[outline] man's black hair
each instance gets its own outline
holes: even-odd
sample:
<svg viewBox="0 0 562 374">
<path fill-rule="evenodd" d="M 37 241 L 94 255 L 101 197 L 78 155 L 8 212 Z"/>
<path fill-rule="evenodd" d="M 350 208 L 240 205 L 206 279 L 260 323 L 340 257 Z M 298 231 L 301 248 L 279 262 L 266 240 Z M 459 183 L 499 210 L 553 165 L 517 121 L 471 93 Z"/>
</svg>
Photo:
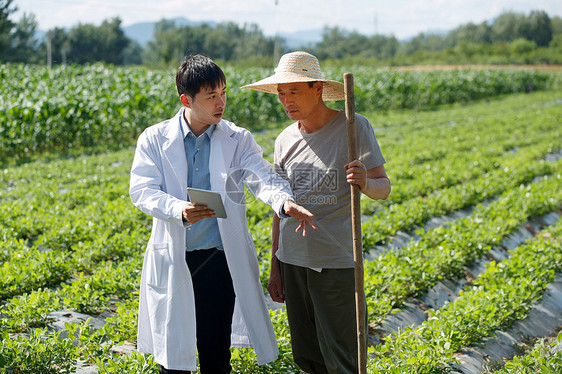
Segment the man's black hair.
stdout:
<svg viewBox="0 0 562 374">
<path fill-rule="evenodd" d="M 186 57 L 185 61 L 179 67 L 176 74 L 176 82 L 177 90 L 179 95 L 186 94 L 193 97 L 205 87 L 216 88 L 226 83 L 226 79 L 222 69 L 209 58 L 202 55 L 193 55 L 195 56 Z"/>
</svg>

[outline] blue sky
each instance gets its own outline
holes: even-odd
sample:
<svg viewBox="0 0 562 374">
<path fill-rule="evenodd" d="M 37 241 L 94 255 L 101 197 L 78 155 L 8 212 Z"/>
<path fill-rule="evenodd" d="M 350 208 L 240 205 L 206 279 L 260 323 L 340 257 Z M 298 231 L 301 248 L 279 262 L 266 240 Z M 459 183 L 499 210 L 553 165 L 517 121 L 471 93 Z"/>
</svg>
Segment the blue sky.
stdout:
<svg viewBox="0 0 562 374">
<path fill-rule="evenodd" d="M 491 19 L 506 11 L 513 11 L 527 14 L 532 10 L 544 10 L 551 16 L 562 16 L 562 0 L 393 0 L 268 0 L 87 0 L 15 0 L 13 4 L 20 8 L 12 19 L 18 20 L 24 12 L 33 12 L 37 18 L 40 30 L 47 30 L 54 27 L 70 27 L 80 23 L 100 24 L 103 20 L 117 16 L 121 18 L 123 27 L 139 22 L 157 21 L 163 18 L 183 17 L 195 21 L 232 21 L 238 24 L 257 23 L 265 35 L 271 36 L 278 32 L 286 33 L 294 31 L 320 29 L 326 26 L 335 26 L 369 35 L 376 33 L 395 36 L 400 39 L 410 37 L 422 32 L 437 30 L 450 30 L 458 26 L 469 22 L 478 23 Z"/>
</svg>

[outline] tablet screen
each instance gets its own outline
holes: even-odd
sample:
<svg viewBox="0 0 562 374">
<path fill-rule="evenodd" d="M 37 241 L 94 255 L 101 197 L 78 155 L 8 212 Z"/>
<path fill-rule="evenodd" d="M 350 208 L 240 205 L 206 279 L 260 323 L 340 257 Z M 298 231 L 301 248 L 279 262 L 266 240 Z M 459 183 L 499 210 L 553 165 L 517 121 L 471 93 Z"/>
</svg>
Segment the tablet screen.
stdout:
<svg viewBox="0 0 562 374">
<path fill-rule="evenodd" d="M 213 210 L 217 218 L 225 218 L 227 217 L 222 200 L 220 193 L 212 191 L 194 188 L 187 188 L 189 198 L 192 203 L 196 205 L 206 205 L 209 209 Z"/>
</svg>

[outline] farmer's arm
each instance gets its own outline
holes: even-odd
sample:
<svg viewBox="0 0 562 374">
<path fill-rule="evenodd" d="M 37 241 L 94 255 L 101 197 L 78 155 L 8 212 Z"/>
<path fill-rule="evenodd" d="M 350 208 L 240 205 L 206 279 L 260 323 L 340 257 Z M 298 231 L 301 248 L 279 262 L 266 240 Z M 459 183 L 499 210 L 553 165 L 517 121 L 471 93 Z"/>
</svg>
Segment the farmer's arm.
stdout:
<svg viewBox="0 0 562 374">
<path fill-rule="evenodd" d="M 282 303 L 284 302 L 284 296 L 281 278 L 279 259 L 275 256 L 278 249 L 279 239 L 279 227 L 280 219 L 277 214 L 274 214 L 272 224 L 272 250 L 270 270 L 270 276 L 267 288 L 270 295 L 273 300 L 274 301 Z"/>
<path fill-rule="evenodd" d="M 383 200 L 387 198 L 390 193 L 391 185 L 385 171 L 384 164 L 367 170 L 363 164 L 359 160 L 354 160 L 345 166 L 348 183 L 358 185 L 362 193 L 375 200 Z"/>
</svg>

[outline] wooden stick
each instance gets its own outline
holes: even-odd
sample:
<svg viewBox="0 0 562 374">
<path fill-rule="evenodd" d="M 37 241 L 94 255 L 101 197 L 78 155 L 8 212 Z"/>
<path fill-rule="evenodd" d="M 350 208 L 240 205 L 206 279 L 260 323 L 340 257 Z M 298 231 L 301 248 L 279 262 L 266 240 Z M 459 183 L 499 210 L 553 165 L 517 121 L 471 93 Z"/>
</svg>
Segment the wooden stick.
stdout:
<svg viewBox="0 0 562 374">
<path fill-rule="evenodd" d="M 361 231 L 361 214 L 360 203 L 361 193 L 358 185 L 351 184 L 351 207 L 353 234 L 353 250 L 354 262 L 355 284 L 355 298 L 357 322 L 357 333 L 359 374 L 366 374 L 366 365 L 367 357 L 366 346 L 367 340 L 366 335 L 366 326 L 364 280 L 363 253 Z M 348 124 L 347 132 L 348 158 L 349 162 L 357 159 L 356 146 L 355 113 L 354 88 L 353 75 L 350 73 L 344 73 L 345 110 Z"/>
</svg>

